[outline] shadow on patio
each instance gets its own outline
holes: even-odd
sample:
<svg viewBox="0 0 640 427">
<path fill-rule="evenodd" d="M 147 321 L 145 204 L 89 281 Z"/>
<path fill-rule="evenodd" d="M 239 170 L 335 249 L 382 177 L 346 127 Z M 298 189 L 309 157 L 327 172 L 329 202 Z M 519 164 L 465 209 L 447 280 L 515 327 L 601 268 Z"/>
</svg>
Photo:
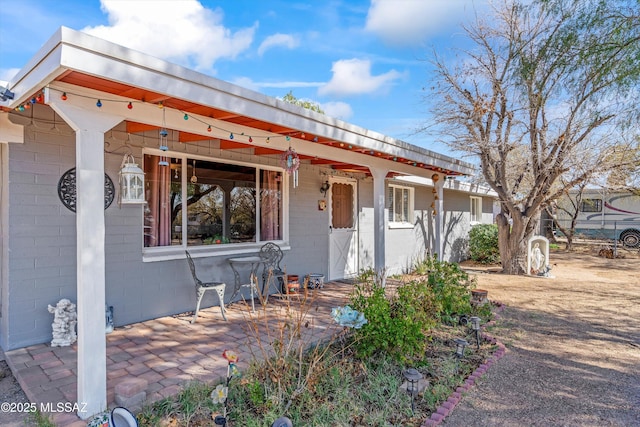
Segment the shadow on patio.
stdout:
<svg viewBox="0 0 640 427">
<path fill-rule="evenodd" d="M 248 323 L 252 317 L 258 325 L 273 321 L 284 315 L 287 307 L 286 298 L 271 295 L 265 307 L 256 302 L 256 313 L 252 315 L 249 304 L 238 302 L 228 305 L 226 314 L 228 321 L 224 321 L 217 306 L 201 309 L 196 323 L 191 325 L 192 313 L 164 317 L 116 328 L 111 334 L 106 335 L 107 345 L 107 397 L 109 409 L 117 406 L 115 395 L 116 386 L 131 378 L 146 380 L 146 403 L 151 403 L 178 393 L 183 385 L 191 381 L 212 382 L 222 381 L 227 372 L 227 362 L 221 355 L 226 348 L 235 350 L 240 357 L 239 368 L 246 369 L 253 357 L 259 357 L 263 354 L 257 342 L 266 343 L 270 341 L 262 328 L 259 340 L 249 331 Z M 63 347 L 52 347 L 48 344 L 41 344 L 6 352 L 6 359 L 15 376 L 31 402 L 52 409 L 49 413 L 55 424 L 63 426 L 85 426 L 87 421 L 81 421 L 75 413 L 57 412 L 56 408 L 61 402 L 69 405 L 75 403 L 77 398 L 77 346 Z M 338 329 L 330 316 L 331 308 L 346 304 L 352 284 L 331 281 L 321 289 L 309 290 L 310 307 L 304 321 L 309 323 L 304 336 L 310 343 L 327 338 Z M 290 307 L 296 311 L 302 297 L 293 296 L 290 300 Z"/>
</svg>

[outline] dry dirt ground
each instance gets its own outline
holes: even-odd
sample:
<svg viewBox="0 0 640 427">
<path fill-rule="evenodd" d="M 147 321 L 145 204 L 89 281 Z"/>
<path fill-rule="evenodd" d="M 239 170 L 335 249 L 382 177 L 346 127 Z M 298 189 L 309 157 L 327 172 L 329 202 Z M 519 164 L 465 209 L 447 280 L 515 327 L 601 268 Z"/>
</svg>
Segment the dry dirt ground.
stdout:
<svg viewBox="0 0 640 427">
<path fill-rule="evenodd" d="M 478 287 L 489 291 L 489 298 L 506 304 L 496 325 L 489 332 L 507 345 L 507 352 L 467 394 L 442 425 L 447 426 L 640 426 L 640 253 L 621 251 L 622 259 L 606 259 L 598 256 L 597 248 L 576 253 L 554 252 L 550 254 L 553 278 L 512 277 L 488 272 L 477 273 Z"/>
<path fill-rule="evenodd" d="M 465 396 L 449 417 L 445 418 L 444 426 L 578 426 L 582 427 L 599 426 L 640 426 L 640 253 L 622 252 L 625 258 L 611 259 L 597 257 L 598 248 L 575 253 L 551 252 L 552 278 L 513 277 L 492 273 L 492 269 L 473 268 L 478 279 L 478 287 L 489 291 L 489 298 L 506 304 L 497 323 L 489 332 L 507 345 L 507 352 Z M 0 381 L 0 402 L 26 402 L 26 397 L 5 366 L 0 352 L 0 370 L 6 374 Z M 22 427 L 24 417 L 0 412 L 0 427 Z"/>
</svg>

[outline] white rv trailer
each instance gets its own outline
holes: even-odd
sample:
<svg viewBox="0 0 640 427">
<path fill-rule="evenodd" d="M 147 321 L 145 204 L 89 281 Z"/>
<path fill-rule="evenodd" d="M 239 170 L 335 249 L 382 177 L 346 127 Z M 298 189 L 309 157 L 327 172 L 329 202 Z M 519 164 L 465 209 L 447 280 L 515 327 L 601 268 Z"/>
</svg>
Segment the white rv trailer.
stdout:
<svg viewBox="0 0 640 427">
<path fill-rule="evenodd" d="M 587 189 L 583 191 L 576 224 L 576 236 L 605 239 L 618 239 L 625 247 L 640 248 L 640 196 L 626 191 L 609 192 L 597 189 Z M 564 228 L 570 228 L 571 216 L 561 209 L 556 209 L 556 221 Z M 567 197 L 558 201 L 558 205 L 565 208 L 570 212 L 574 211 Z M 572 192 L 568 195 L 575 203 L 577 192 Z"/>
</svg>

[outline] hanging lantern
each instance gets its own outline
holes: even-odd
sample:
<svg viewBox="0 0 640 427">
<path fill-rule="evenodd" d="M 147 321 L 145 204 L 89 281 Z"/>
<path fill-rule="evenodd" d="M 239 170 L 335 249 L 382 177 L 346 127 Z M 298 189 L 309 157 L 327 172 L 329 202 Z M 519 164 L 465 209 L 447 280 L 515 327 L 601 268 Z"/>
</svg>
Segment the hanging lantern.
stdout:
<svg viewBox="0 0 640 427">
<path fill-rule="evenodd" d="M 120 191 L 120 204 L 136 204 L 145 203 L 144 194 L 144 172 L 137 165 L 133 156 L 129 154 L 124 156 L 120 172 L 119 171 Z"/>
</svg>

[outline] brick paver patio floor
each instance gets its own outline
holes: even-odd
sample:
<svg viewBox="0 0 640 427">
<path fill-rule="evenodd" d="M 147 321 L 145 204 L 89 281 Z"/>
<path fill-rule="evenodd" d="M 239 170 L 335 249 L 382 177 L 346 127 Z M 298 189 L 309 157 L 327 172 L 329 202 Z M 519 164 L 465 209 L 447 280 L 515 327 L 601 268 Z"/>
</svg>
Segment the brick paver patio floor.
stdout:
<svg viewBox="0 0 640 427">
<path fill-rule="evenodd" d="M 107 354 L 107 399 L 109 408 L 115 407 L 115 386 L 126 378 L 144 378 L 148 383 L 147 392 L 147 404 L 178 393 L 184 384 L 190 381 L 217 382 L 226 376 L 227 363 L 220 354 L 227 348 L 235 350 L 240 356 L 239 369 L 245 369 L 254 356 L 260 358 L 263 353 L 257 345 L 256 335 L 248 331 L 249 322 L 260 327 L 260 340 L 264 343 L 268 342 L 264 327 L 267 322 L 273 322 L 286 316 L 287 306 L 297 311 L 301 298 L 293 296 L 289 302 L 284 298 L 272 296 L 265 307 L 256 302 L 256 313 L 252 314 L 248 305 L 242 302 L 232 304 L 227 307 L 227 322 L 222 319 L 219 307 L 215 306 L 201 310 L 195 324 L 190 323 L 192 317 L 189 313 L 155 319 L 118 328 L 106 336 Z M 52 347 L 48 344 L 41 344 L 6 352 L 6 360 L 30 401 L 34 403 L 56 406 L 60 402 L 72 404 L 77 401 L 77 345 L 66 347 Z M 332 282 L 325 284 L 323 289 L 310 291 L 305 320 L 308 324 L 305 335 L 310 342 L 326 338 L 336 331 L 336 326 L 330 316 L 331 308 L 345 304 L 352 285 L 344 283 Z M 50 412 L 51 419 L 58 425 L 76 427 L 87 426 L 75 413 Z"/>
</svg>

